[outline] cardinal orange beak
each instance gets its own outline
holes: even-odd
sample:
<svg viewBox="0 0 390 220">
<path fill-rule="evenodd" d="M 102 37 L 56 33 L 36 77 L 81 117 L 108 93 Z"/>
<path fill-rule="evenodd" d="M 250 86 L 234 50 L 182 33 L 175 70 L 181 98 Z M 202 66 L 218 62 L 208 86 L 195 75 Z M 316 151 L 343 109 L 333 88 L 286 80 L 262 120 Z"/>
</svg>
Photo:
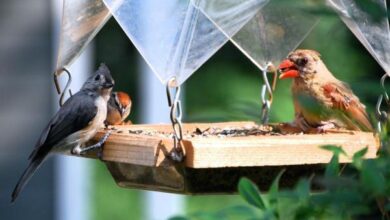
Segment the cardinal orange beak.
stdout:
<svg viewBox="0 0 390 220">
<path fill-rule="evenodd" d="M 296 66 L 293 62 L 288 59 L 284 60 L 283 60 L 279 66 L 279 69 L 282 74 L 279 77 L 279 79 L 291 78 L 295 78 L 299 76 L 299 72 L 296 67 Z"/>
</svg>

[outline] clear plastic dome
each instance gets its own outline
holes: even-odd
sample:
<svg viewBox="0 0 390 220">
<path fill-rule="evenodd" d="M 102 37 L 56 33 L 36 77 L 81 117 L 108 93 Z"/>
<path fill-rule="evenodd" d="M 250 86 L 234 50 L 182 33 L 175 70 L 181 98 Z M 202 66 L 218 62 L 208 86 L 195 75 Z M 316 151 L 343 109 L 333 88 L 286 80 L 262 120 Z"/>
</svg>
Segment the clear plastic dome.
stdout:
<svg viewBox="0 0 390 220">
<path fill-rule="evenodd" d="M 303 12 L 301 9 L 292 7 L 281 7 L 279 1 L 259 1 L 254 0 L 248 1 L 226 0 L 218 0 L 214 1 L 204 0 L 200 0 L 199 8 L 222 30 L 241 51 L 261 69 L 265 68 L 268 62 L 276 64 L 290 52 L 296 48 L 308 34 L 318 21 L 318 18 L 310 14 Z"/>
<path fill-rule="evenodd" d="M 181 84 L 201 66 L 205 62 L 222 46 L 228 41 L 228 37 L 212 22 L 199 10 L 200 1 L 180 0 L 166 0 L 162 1 L 146 0 L 139 1 L 129 0 L 103 0 L 115 18 L 157 76 L 165 84 L 173 77 L 175 77 L 177 85 Z"/>
<path fill-rule="evenodd" d="M 373 21 L 369 14 L 363 10 L 357 5 L 355 1 L 351 0 L 327 0 L 327 4 L 334 9 L 340 16 L 343 21 L 369 52 L 382 67 L 386 71 L 389 76 L 390 74 L 390 39 L 389 22 L 387 17 L 383 17 L 380 21 Z M 371 0 L 379 6 L 385 11 L 387 10 L 386 4 L 386 0 Z"/>
<path fill-rule="evenodd" d="M 60 43 L 57 61 L 57 70 L 59 70 L 66 66 L 70 65 L 81 53 L 88 44 L 95 36 L 111 16 L 109 11 L 101 0 L 63 0 L 63 12 L 60 39 Z"/>
</svg>

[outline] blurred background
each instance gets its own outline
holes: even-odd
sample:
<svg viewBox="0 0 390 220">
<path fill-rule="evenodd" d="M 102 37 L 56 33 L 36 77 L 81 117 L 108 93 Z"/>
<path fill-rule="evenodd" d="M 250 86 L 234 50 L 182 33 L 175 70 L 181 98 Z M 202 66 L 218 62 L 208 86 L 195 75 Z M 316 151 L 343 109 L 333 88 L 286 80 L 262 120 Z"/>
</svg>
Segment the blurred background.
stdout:
<svg viewBox="0 0 390 220">
<path fill-rule="evenodd" d="M 60 1 L 35 0 L 33 5 L 20 0 L 0 0 L 0 104 L 0 207 L 0 219 L 118 219 L 163 219 L 167 216 L 219 209 L 243 203 L 238 195 L 192 196 L 184 196 L 158 193 L 152 194 L 141 190 L 118 188 L 103 163 L 99 161 L 61 156 L 51 157 L 33 177 L 14 205 L 10 205 L 10 196 L 14 186 L 27 164 L 27 159 L 40 133 L 58 107 L 58 97 L 54 89 L 52 74 L 55 67 L 60 19 Z M 260 113 L 260 92 L 262 81 L 259 69 L 253 64 L 235 47 L 229 42 L 184 83 L 184 122 L 209 122 L 250 120 L 259 121 Z M 129 119 L 134 123 L 153 123 L 168 122 L 168 111 L 164 88 L 153 74 L 115 20 L 111 18 L 80 58 L 71 68 L 76 78 L 72 91 L 77 91 L 84 79 L 96 69 L 101 62 L 105 62 L 110 68 L 116 81 L 116 90 L 121 90 L 129 93 L 133 100 L 133 108 Z M 379 93 L 379 79 L 382 75 L 383 71 L 337 16 L 326 15 L 299 47 L 318 50 L 331 71 L 340 79 L 349 83 L 354 91 L 368 107 L 371 114 Z M 271 122 L 281 122 L 292 121 L 293 111 L 290 89 L 291 80 L 278 82 L 271 111 Z"/>
</svg>

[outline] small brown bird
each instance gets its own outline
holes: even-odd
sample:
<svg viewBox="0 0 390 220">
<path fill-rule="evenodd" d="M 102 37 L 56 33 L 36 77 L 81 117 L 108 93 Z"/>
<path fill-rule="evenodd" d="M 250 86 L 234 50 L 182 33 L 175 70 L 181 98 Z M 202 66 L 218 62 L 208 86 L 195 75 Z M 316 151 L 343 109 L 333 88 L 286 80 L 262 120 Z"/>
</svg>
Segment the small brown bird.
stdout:
<svg viewBox="0 0 390 220">
<path fill-rule="evenodd" d="M 320 54 L 317 51 L 300 49 L 290 53 L 286 59 L 280 64 L 279 69 L 281 72 L 280 79 L 293 78 L 292 90 L 295 112 L 295 117 L 294 124 L 304 131 L 306 131 L 311 128 L 317 128 L 318 131 L 323 132 L 330 129 L 337 128 L 342 128 L 350 130 L 367 131 L 374 131 L 366 113 L 365 107 L 353 93 L 351 89 L 343 82 L 335 78 L 331 72 L 327 68 L 320 58 Z"/>
<path fill-rule="evenodd" d="M 118 91 L 120 92 L 113 92 L 108 102 L 107 109 L 107 117 L 105 123 L 107 125 L 116 125 L 131 124 L 131 122 L 125 122 L 125 120 L 129 115 L 131 110 L 132 102 L 130 97 L 127 93 Z"/>
</svg>

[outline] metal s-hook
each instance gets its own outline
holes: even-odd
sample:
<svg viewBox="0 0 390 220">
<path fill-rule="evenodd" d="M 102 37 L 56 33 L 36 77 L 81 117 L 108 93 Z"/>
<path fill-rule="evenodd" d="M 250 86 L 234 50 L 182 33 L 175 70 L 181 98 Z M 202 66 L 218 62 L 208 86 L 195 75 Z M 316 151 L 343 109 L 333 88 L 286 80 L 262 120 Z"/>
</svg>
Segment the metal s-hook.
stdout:
<svg viewBox="0 0 390 220">
<path fill-rule="evenodd" d="M 57 93 L 60 95 L 59 104 L 60 108 L 62 106 L 64 101 L 63 101 L 65 94 L 67 90 L 69 91 L 69 95 L 72 96 L 72 93 L 70 87 L 72 81 L 72 77 L 70 72 L 69 71 L 66 67 L 62 67 L 62 68 L 54 72 L 53 76 L 54 78 L 54 82 L 56 89 Z M 67 83 L 66 84 L 64 90 L 61 90 L 60 84 L 59 83 L 58 78 L 63 72 L 67 73 L 68 77 Z"/>
<path fill-rule="evenodd" d="M 274 66 L 271 62 L 268 62 L 266 66 L 262 71 L 262 75 L 264 83 L 262 87 L 261 94 L 262 107 L 261 116 L 261 123 L 263 124 L 268 123 L 270 110 L 273 99 L 273 91 L 275 90 L 276 86 L 277 78 L 277 74 L 276 70 Z M 267 76 L 268 71 L 274 74 L 272 82 L 272 84 L 270 84 Z M 268 97 L 266 97 L 267 95 L 268 93 Z"/>
<path fill-rule="evenodd" d="M 390 104 L 390 101 L 389 96 L 385 87 L 385 81 L 389 76 L 386 72 L 381 78 L 380 82 L 381 84 L 382 91 L 384 95 L 385 100 L 387 104 Z"/>
<path fill-rule="evenodd" d="M 166 91 L 168 100 L 168 104 L 170 108 L 170 118 L 172 125 L 173 131 L 174 149 L 170 155 L 171 159 L 177 162 L 182 162 L 184 158 L 183 149 L 184 151 L 182 140 L 183 140 L 182 123 L 181 118 L 182 120 L 182 114 L 180 98 L 180 93 L 181 89 L 180 86 L 177 86 L 176 80 L 175 76 L 168 81 L 168 82 L 166 86 Z M 171 89 L 175 89 L 174 95 L 174 99 L 172 94 Z"/>
<path fill-rule="evenodd" d="M 380 83 L 382 91 L 382 94 L 378 97 L 378 101 L 377 101 L 375 114 L 377 121 L 378 119 L 377 129 L 378 133 L 381 133 L 382 131 L 382 125 L 386 123 L 387 123 L 388 117 L 388 113 L 386 112 L 390 110 L 390 101 L 389 96 L 386 90 L 385 86 L 385 82 L 388 77 L 389 77 L 386 72 L 381 78 Z M 386 107 L 386 111 L 381 110 L 382 102 L 383 104 L 383 99 L 385 99 Z"/>
</svg>

